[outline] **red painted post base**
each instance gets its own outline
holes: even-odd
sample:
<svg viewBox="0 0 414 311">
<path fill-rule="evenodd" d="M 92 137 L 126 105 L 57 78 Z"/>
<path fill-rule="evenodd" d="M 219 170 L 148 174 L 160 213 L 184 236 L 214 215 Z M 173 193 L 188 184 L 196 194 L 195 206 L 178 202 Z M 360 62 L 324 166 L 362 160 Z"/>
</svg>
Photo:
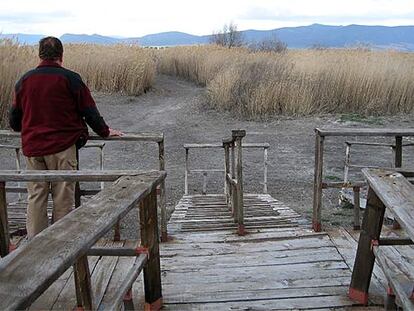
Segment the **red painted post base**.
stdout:
<svg viewBox="0 0 414 311">
<path fill-rule="evenodd" d="M 9 253 L 10 253 L 18 248 L 17 247 L 15 244 L 10 243 L 9 248 Z"/>
<path fill-rule="evenodd" d="M 368 303 L 368 293 L 358 290 L 357 290 L 353 288 L 349 288 L 349 292 L 348 295 L 351 299 L 360 303 L 364 305 L 367 305 Z"/>
<path fill-rule="evenodd" d="M 313 221 L 313 230 L 316 232 L 321 232 L 322 230 L 322 228 L 321 223 L 317 222 L 318 221 Z"/>
<path fill-rule="evenodd" d="M 144 310 L 147 311 L 156 311 L 161 310 L 162 306 L 163 306 L 163 302 L 162 298 L 159 298 L 158 300 L 152 303 L 145 303 Z"/>
<path fill-rule="evenodd" d="M 401 227 L 397 220 L 394 220 L 392 225 L 392 229 L 399 230 L 397 229 L 401 229 Z"/>
<path fill-rule="evenodd" d="M 244 236 L 246 233 L 245 226 L 243 225 L 239 225 L 238 228 L 238 235 L 240 236 Z"/>
<path fill-rule="evenodd" d="M 133 299 L 132 296 L 132 289 L 129 289 L 125 295 L 124 294 L 123 300 L 126 301 L 131 301 Z"/>
<path fill-rule="evenodd" d="M 161 242 L 168 242 L 168 233 L 166 232 L 161 232 Z"/>
</svg>

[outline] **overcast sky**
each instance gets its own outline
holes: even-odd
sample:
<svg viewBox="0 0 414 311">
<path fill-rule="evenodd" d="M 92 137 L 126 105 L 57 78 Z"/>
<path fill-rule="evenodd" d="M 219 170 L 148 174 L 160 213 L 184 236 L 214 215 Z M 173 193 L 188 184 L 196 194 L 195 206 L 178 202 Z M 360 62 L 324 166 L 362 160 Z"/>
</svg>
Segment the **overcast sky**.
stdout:
<svg viewBox="0 0 414 311">
<path fill-rule="evenodd" d="M 271 29 L 289 26 L 308 25 L 314 23 L 337 25 L 359 24 L 372 25 L 414 25 L 414 0 L 256 0 L 142 0 L 73 0 L 69 1 L 47 0 L 0 0 L 0 33 L 23 33 L 53 35 L 58 36 L 64 33 L 77 33 L 128 36 L 140 36 L 153 33 L 168 31 L 179 31 L 195 34 L 210 34 L 214 31 L 220 29 L 222 25 L 231 21 L 237 24 L 240 30 L 251 29 Z"/>
</svg>

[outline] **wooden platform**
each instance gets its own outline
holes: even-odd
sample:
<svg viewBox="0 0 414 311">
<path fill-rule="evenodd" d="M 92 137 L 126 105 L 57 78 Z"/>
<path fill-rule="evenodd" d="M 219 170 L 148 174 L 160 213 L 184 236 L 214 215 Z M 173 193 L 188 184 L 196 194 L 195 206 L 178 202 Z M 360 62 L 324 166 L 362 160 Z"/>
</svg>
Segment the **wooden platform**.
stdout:
<svg viewBox="0 0 414 311">
<path fill-rule="evenodd" d="M 358 232 L 350 231 L 341 228 L 326 232 L 315 233 L 299 215 L 284 204 L 267 195 L 246 195 L 247 236 L 238 236 L 230 213 L 224 203 L 224 195 L 208 195 L 206 196 L 183 196 L 170 220 L 169 230 L 172 240 L 160 245 L 161 257 L 164 310 L 287 310 L 292 309 L 349 310 L 382 310 L 385 278 L 378 266 L 374 270 L 374 278 L 370 291 L 370 307 L 364 307 L 356 305 L 346 296 L 351 278 L 351 271 L 357 246 Z M 89 257 L 89 263 L 93 280 L 96 301 L 102 298 L 103 294 L 111 290 L 107 285 L 127 271 L 122 267 L 132 264 L 125 262 L 133 258 Z M 35 310 L 72 309 L 75 304 L 73 273 L 70 268 L 30 309 Z M 143 302 L 142 276 L 139 276 L 133 287 L 134 306 L 142 310 Z M 115 243 L 101 240 L 101 245 L 121 245 L 125 242 Z M 105 301 L 101 301 L 101 306 L 105 306 Z"/>
<path fill-rule="evenodd" d="M 348 287 L 351 279 L 350 265 L 356 250 L 356 241 L 345 229 L 332 231 L 331 236 L 325 232 L 315 234 L 299 215 L 282 203 L 267 195 L 245 195 L 247 236 L 238 236 L 231 215 L 224 202 L 224 196 L 206 195 L 208 196 L 183 196 L 172 216 L 169 225 L 169 231 L 172 236 L 172 241 L 161 245 L 161 261 L 163 272 L 163 296 L 166 310 L 275 310 L 298 309 L 339 309 L 343 308 L 381 310 L 383 288 L 378 279 L 372 287 L 371 308 L 363 308 L 354 304 L 347 296 Z"/>
</svg>

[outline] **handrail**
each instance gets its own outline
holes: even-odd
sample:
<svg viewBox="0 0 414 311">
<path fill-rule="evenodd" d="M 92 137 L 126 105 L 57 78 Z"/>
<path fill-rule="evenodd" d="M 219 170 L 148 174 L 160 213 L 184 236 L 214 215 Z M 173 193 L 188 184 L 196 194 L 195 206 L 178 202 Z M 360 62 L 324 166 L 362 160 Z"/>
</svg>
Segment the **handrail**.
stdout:
<svg viewBox="0 0 414 311">
<path fill-rule="evenodd" d="M 242 148 L 242 139 L 247 133 L 243 130 L 233 130 L 231 138 L 223 139 L 223 145 L 225 152 L 225 189 L 226 203 L 233 214 L 235 223 L 238 225 L 238 235 L 245 235 L 244 216 L 243 187 L 243 181 Z"/>
<path fill-rule="evenodd" d="M 207 182 L 207 173 L 225 173 L 225 168 L 203 169 L 189 169 L 189 153 L 190 149 L 223 149 L 223 143 L 188 143 L 183 145 L 185 149 L 186 154 L 185 159 L 184 186 L 184 192 L 186 196 L 188 194 L 189 184 L 189 175 L 193 173 L 199 173 L 203 174 L 203 194 L 206 194 Z M 268 175 L 268 150 L 270 147 L 270 143 L 243 143 L 242 148 L 245 149 L 263 149 L 263 193 L 267 193 L 268 189 L 267 185 Z M 224 192 L 226 187 L 224 186 Z"/>
<path fill-rule="evenodd" d="M 77 288 L 82 289 L 75 292 L 84 309 L 94 310 L 90 282 L 90 275 L 86 256 L 91 247 L 113 227 L 117 221 L 125 216 L 134 207 L 138 204 L 140 208 L 141 247 L 146 249 L 148 254 L 147 262 L 144 268 L 145 300 L 147 304 L 152 305 L 160 303 L 162 295 L 161 290 L 160 263 L 158 239 L 156 194 L 156 187 L 164 181 L 167 173 L 156 171 L 146 172 L 134 171 L 132 175 L 124 176 L 63 218 L 37 235 L 30 241 L 10 254 L 5 256 L 8 251 L 7 232 L 1 231 L 1 248 L 4 258 L 0 260 L 0 309 L 5 310 L 25 309 L 71 266 L 75 264 L 75 271 L 82 274 L 82 278 L 75 278 Z M 8 172 L 4 173 L 0 171 L 3 180 L 0 184 L 0 229 L 7 229 L 7 210 L 5 184 L 9 180 L 33 181 L 34 177 L 39 181 L 52 181 L 64 178 L 70 178 L 77 181 L 95 179 L 100 176 L 87 177 L 85 172 L 57 172 L 45 171 L 34 174 L 30 172 L 21 172 L 14 175 Z M 116 174 L 106 172 L 99 175 L 104 178 L 114 178 L 120 174 L 119 170 Z"/>
<path fill-rule="evenodd" d="M 314 178 L 313 201 L 313 227 L 314 231 L 318 232 L 322 230 L 322 190 L 330 187 L 337 188 L 337 184 L 324 181 L 323 177 L 324 163 L 324 149 L 325 139 L 328 137 L 345 137 L 349 136 L 360 137 L 395 137 L 395 144 L 393 145 L 394 153 L 394 165 L 397 169 L 402 167 L 403 141 L 403 137 L 414 137 L 414 129 L 399 129 L 377 128 L 335 128 L 325 129 L 315 128 L 315 157 Z M 359 192 L 360 188 L 358 184 L 353 187 L 354 193 L 354 200 L 357 204 L 354 205 L 354 226 L 356 230 L 359 226 Z M 346 156 L 348 156 L 349 150 Z"/>
<path fill-rule="evenodd" d="M 95 135 L 90 135 L 89 141 L 118 141 L 141 142 L 154 142 L 158 144 L 158 153 L 159 165 L 158 169 L 161 171 L 165 171 L 166 168 L 165 163 L 165 149 L 164 134 L 155 132 L 156 133 L 125 133 L 121 136 L 116 136 L 103 138 L 99 136 Z M 164 181 L 159 185 L 160 193 L 160 202 L 159 202 L 161 213 L 161 241 L 168 241 L 167 223 L 167 219 L 165 181 Z M 20 133 L 10 131 L 6 130 L 0 130 L 0 138 L 20 138 Z M 103 154 L 101 154 L 101 166 L 103 162 Z M 101 184 L 101 188 L 103 188 L 103 184 Z"/>
</svg>

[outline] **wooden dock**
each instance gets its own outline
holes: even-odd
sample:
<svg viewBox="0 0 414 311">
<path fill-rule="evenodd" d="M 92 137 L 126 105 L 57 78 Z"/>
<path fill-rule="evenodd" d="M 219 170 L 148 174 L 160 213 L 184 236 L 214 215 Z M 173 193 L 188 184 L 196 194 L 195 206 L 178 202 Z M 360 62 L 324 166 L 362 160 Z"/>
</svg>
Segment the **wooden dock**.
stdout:
<svg viewBox="0 0 414 311">
<path fill-rule="evenodd" d="M 183 196 L 169 222 L 170 242 L 160 244 L 164 310 L 298 310 L 312 309 L 329 310 L 334 309 L 345 310 L 382 310 L 385 278 L 378 266 L 374 270 L 374 277 L 370 292 L 370 307 L 357 306 L 347 296 L 357 244 L 358 233 L 340 228 L 327 232 L 314 232 L 309 225 L 295 212 L 284 204 L 265 194 L 255 195 L 247 194 L 245 198 L 245 223 L 248 234 L 241 236 L 237 235 L 237 228 L 225 203 L 224 195 Z M 111 257 L 94 257 L 88 258 L 93 281 L 96 305 L 105 306 L 111 290 L 120 274 L 125 276 L 127 271 L 121 267 L 131 265 L 133 258 Z M 76 300 L 72 268 L 70 269 L 32 305 L 31 310 L 69 310 L 75 306 Z M 133 289 L 134 304 L 137 309 L 143 308 L 143 283 L 141 275 L 134 284 Z M 99 247 L 117 247 L 129 242 L 115 242 L 101 241 Z"/>
<path fill-rule="evenodd" d="M 244 236 L 237 236 L 237 228 L 225 203 L 225 195 L 183 196 L 170 220 L 169 231 L 173 240 L 161 245 L 162 283 L 165 310 L 265 310 L 350 308 L 368 310 L 381 310 L 383 289 L 378 279 L 374 280 L 369 309 L 358 306 L 346 296 L 351 278 L 351 269 L 356 249 L 356 241 L 350 233 L 343 229 L 333 231 L 329 234 L 325 232 L 316 233 L 290 208 L 268 195 L 245 195 L 245 223 L 248 234 Z"/>
</svg>

